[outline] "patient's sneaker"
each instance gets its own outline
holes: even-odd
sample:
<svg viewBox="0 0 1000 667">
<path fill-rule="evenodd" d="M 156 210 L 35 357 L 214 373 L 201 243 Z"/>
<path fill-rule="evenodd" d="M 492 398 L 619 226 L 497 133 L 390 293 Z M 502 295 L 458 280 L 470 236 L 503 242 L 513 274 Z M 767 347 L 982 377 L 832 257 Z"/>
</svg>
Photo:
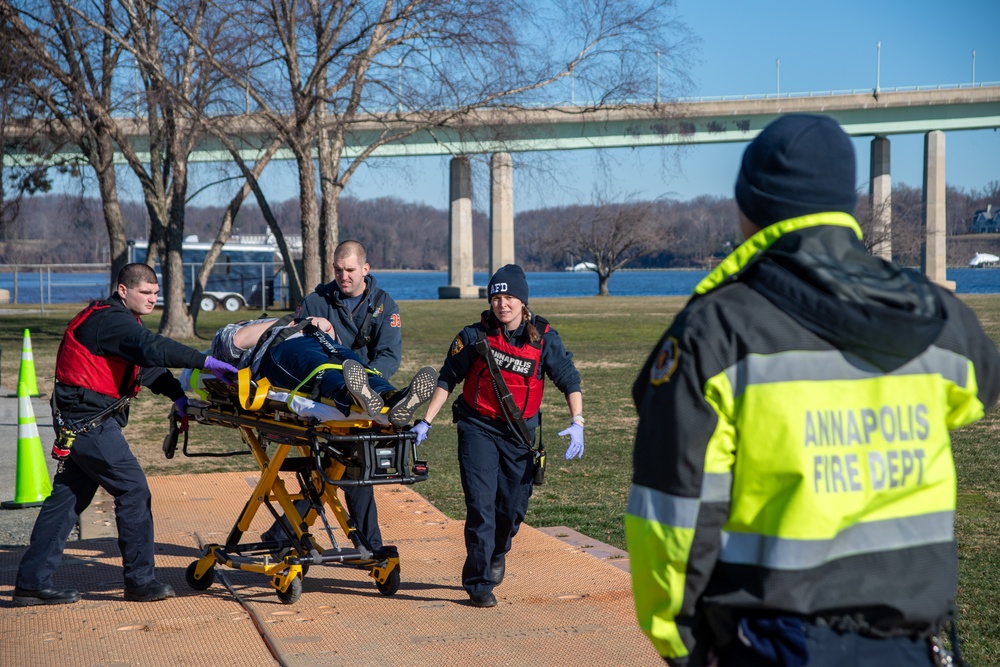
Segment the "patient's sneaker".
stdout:
<svg viewBox="0 0 1000 667">
<path fill-rule="evenodd" d="M 354 360 L 348 359 L 342 363 L 342 370 L 348 392 L 357 403 L 369 415 L 373 417 L 378 415 L 384 406 L 383 398 L 369 385 L 366 369 L 362 364 Z"/>
<path fill-rule="evenodd" d="M 391 405 L 388 415 L 389 420 L 392 425 L 399 427 L 409 423 L 417 407 L 429 400 L 436 386 L 437 380 L 437 374 L 433 367 L 424 367 L 417 372 L 406 389 L 393 396 Z"/>
</svg>

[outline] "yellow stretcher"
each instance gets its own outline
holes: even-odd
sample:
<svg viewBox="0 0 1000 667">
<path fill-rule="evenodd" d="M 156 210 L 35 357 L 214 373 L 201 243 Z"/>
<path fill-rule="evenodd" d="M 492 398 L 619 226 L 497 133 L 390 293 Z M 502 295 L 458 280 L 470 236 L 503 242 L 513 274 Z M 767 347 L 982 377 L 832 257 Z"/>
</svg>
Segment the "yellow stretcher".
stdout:
<svg viewBox="0 0 1000 667">
<path fill-rule="evenodd" d="M 314 417 L 303 417 L 289 407 L 293 402 L 273 400 L 285 390 L 273 391 L 266 381 L 252 382 L 248 369 L 242 369 L 235 387 L 212 379 L 202 380 L 204 401 L 190 401 L 185 414 L 192 422 L 236 428 L 260 468 L 261 476 L 224 544 L 205 545 L 205 554 L 186 569 L 186 582 L 195 590 L 206 590 L 214 582 L 216 565 L 267 575 L 281 602 L 292 605 L 301 596 L 303 579 L 311 565 L 341 564 L 368 570 L 380 593 L 392 596 L 400 586 L 400 567 L 397 547 L 386 545 L 374 552 L 367 537 L 358 529 L 337 496 L 337 487 L 391 484 L 411 484 L 428 479 L 427 461 L 417 460 L 415 434 L 379 423 L 366 414 L 352 420 L 318 422 Z M 289 521 L 279 521 L 285 540 L 240 544 L 261 505 L 278 521 L 283 513 Z M 171 430 L 162 447 L 167 458 L 173 458 L 181 431 L 176 421 L 184 416 L 171 412 Z M 350 547 L 338 545 L 327 514 L 331 513 L 351 543 Z M 332 547 L 322 548 L 310 530 L 318 517 Z M 298 493 L 290 493 L 279 474 L 293 471 L 300 487 Z M 243 451 L 223 454 L 189 453 L 186 430 L 182 452 L 187 456 L 221 456 L 247 453 Z M 293 502 L 307 498 L 311 507 L 302 517 Z"/>
</svg>

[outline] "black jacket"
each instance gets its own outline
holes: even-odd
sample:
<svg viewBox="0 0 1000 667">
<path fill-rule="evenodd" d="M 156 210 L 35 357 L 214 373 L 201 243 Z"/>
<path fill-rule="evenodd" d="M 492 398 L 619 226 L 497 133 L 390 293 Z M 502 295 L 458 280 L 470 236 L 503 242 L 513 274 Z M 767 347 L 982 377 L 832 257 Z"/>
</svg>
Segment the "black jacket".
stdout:
<svg viewBox="0 0 1000 667">
<path fill-rule="evenodd" d="M 847 620 L 870 633 L 919 635 L 935 633 L 950 612 L 957 584 L 957 561 L 953 534 L 955 477 L 948 432 L 980 418 L 1000 396 L 1000 354 L 967 305 L 923 276 L 867 254 L 854 218 L 838 212 L 781 221 L 751 237 L 702 282 L 652 352 L 632 389 L 639 417 L 635 441 L 633 483 L 625 520 L 638 620 L 670 665 L 704 665 L 706 648 L 734 642 L 740 616 L 790 615 L 839 623 Z"/>
<path fill-rule="evenodd" d="M 365 277 L 366 287 L 364 297 L 352 313 L 343 302 L 341 293 L 335 281 L 318 287 L 303 300 L 296 311 L 298 317 L 318 316 L 328 319 L 334 327 L 338 342 L 350 348 L 361 357 L 367 367 L 377 371 L 387 380 L 399 369 L 402 353 L 401 320 L 398 305 L 386 292 L 377 286 L 377 281 L 369 274 Z M 369 326 L 362 333 L 362 330 L 370 312 Z"/>
<path fill-rule="evenodd" d="M 184 395 L 181 385 L 167 368 L 203 368 L 206 355 L 194 349 L 152 332 L 142 324 L 116 294 L 103 302 L 111 307 L 93 312 L 76 330 L 76 339 L 94 355 L 115 356 L 141 367 L 141 384 L 157 394 L 166 395 L 174 401 Z M 53 395 L 53 407 L 59 410 L 65 422 L 85 421 L 115 403 L 116 399 L 87 388 L 57 383 Z M 128 414 L 126 410 L 116 414 L 115 419 L 123 426 L 127 423 Z"/>
</svg>

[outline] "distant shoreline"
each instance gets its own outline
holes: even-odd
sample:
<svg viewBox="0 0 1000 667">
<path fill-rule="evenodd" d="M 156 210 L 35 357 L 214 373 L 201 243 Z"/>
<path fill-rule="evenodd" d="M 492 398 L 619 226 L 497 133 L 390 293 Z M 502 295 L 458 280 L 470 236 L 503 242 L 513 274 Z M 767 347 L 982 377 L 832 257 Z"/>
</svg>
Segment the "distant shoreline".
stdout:
<svg viewBox="0 0 1000 667">
<path fill-rule="evenodd" d="M 21 275 L 34 275 L 40 272 L 39 267 L 44 272 L 57 268 L 61 269 L 56 273 L 79 275 L 99 275 L 108 271 L 110 267 L 89 269 L 69 269 L 63 264 L 51 265 L 0 265 L 0 275 L 17 273 Z M 699 267 L 667 267 L 633 268 L 628 267 L 619 269 L 613 273 L 662 272 L 707 272 L 712 269 Z M 448 273 L 448 268 L 434 269 L 397 269 L 371 268 L 370 273 L 374 275 L 381 273 L 408 273 L 419 274 Z M 566 269 L 552 269 L 550 270 L 527 270 L 526 273 L 545 274 L 594 273 L 590 270 L 573 271 Z M 948 270 L 954 269 L 959 270 L 976 268 L 986 270 L 1000 270 L 1000 266 L 980 267 L 973 267 L 966 264 L 947 265 Z M 475 268 L 474 273 L 489 274 L 489 268 Z M 919 266 L 902 266 L 908 269 L 919 270 Z"/>
</svg>

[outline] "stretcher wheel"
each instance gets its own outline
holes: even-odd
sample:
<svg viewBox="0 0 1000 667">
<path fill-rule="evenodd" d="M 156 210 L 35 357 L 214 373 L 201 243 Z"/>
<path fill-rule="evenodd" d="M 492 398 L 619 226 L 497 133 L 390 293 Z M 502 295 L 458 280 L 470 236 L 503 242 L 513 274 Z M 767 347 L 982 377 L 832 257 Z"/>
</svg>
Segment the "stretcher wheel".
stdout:
<svg viewBox="0 0 1000 667">
<path fill-rule="evenodd" d="M 277 591 L 277 595 L 283 604 L 294 604 L 301 596 L 303 589 L 302 579 L 297 576 L 290 581 L 287 590 L 283 592 L 279 590 Z"/>
<path fill-rule="evenodd" d="M 380 593 L 386 596 L 394 595 L 399 590 L 401 579 L 399 566 L 396 566 L 388 576 L 384 584 L 380 583 L 376 580 L 376 586 Z"/>
<path fill-rule="evenodd" d="M 196 569 L 199 561 L 195 561 L 189 565 L 186 571 L 185 576 L 186 581 L 192 589 L 200 591 L 208 589 L 214 583 L 215 575 L 215 571 L 214 567 L 208 570 L 200 579 L 196 577 Z"/>
<path fill-rule="evenodd" d="M 272 558 L 276 561 L 283 561 L 287 556 L 303 557 L 299 550 L 292 547 L 286 547 L 276 553 L 272 553 Z M 302 577 L 305 577 L 309 571 L 309 565 L 306 564 L 301 565 L 302 571 Z"/>
</svg>

